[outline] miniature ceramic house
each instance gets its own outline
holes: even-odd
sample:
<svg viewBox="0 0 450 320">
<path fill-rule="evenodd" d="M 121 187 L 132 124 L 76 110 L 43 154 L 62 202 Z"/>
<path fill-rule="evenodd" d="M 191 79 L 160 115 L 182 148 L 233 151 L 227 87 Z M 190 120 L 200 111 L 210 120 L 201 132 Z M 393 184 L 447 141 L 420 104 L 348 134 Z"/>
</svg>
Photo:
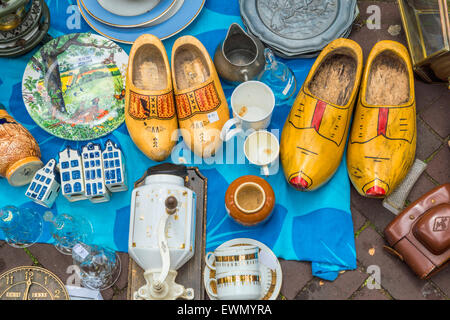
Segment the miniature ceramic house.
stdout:
<svg viewBox="0 0 450 320">
<path fill-rule="evenodd" d="M 35 202 L 48 208 L 51 208 L 53 204 L 57 197 L 60 190 L 60 185 L 56 179 L 55 169 L 56 165 L 56 160 L 52 159 L 41 169 L 37 171 L 29 187 L 26 192 L 26 196 L 33 200 Z"/>
<path fill-rule="evenodd" d="M 110 192 L 106 187 L 104 178 L 102 152 L 100 145 L 91 143 L 90 143 L 82 148 L 82 158 L 84 175 L 85 187 L 85 195 L 90 201 L 94 203 L 105 202 L 110 200 Z"/>
<path fill-rule="evenodd" d="M 126 183 L 126 175 L 124 158 L 121 150 L 118 145 L 114 143 L 109 139 L 106 143 L 105 149 L 103 152 L 103 166 L 105 178 L 105 183 L 107 188 L 112 192 L 119 192 L 128 190 Z"/>
<path fill-rule="evenodd" d="M 69 147 L 63 151 L 59 153 L 59 167 L 61 179 L 61 184 L 62 192 L 63 196 L 67 198 L 71 202 L 79 201 L 86 199 L 85 192 L 85 186 L 84 181 L 83 168 L 81 158 L 79 152 Z"/>
</svg>

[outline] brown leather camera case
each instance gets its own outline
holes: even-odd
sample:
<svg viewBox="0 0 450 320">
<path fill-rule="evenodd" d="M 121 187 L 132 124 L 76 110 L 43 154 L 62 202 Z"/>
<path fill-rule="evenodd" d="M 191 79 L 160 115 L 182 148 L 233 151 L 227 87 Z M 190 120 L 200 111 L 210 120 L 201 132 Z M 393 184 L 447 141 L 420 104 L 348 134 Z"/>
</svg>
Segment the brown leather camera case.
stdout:
<svg viewBox="0 0 450 320">
<path fill-rule="evenodd" d="M 450 182 L 432 190 L 411 204 L 388 225 L 384 231 L 387 241 L 391 246 L 390 251 L 395 253 L 422 279 L 427 279 L 444 268 L 450 262 Z"/>
</svg>

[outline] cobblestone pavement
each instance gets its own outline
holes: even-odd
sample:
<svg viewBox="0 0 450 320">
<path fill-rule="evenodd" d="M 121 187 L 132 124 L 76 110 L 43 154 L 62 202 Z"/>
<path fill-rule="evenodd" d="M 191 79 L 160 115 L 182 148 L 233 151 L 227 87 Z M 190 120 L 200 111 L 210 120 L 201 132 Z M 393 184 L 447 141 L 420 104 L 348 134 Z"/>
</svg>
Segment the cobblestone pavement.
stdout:
<svg viewBox="0 0 450 320">
<path fill-rule="evenodd" d="M 351 206 L 354 224 L 358 266 L 356 270 L 344 272 L 333 282 L 324 281 L 318 278 L 312 277 L 310 263 L 281 260 L 283 272 L 283 285 L 279 299 L 297 300 L 326 299 L 376 300 L 397 299 L 432 300 L 450 299 L 450 267 L 426 281 L 418 279 L 406 265 L 386 252 L 382 247 L 386 244 L 382 232 L 386 226 L 395 216 L 383 207 L 380 200 L 362 198 L 352 187 L 351 198 Z M 450 123 L 449 118 L 450 92 L 445 85 L 427 84 L 416 78 L 417 120 L 418 139 L 417 144 L 417 157 L 427 163 L 428 167 L 419 179 L 409 195 L 407 203 L 411 202 L 436 186 L 450 181 L 450 152 L 449 145 Z M 359 1 L 360 19 L 356 22 L 350 38 L 358 42 L 362 47 L 366 58 L 372 46 L 378 41 L 387 39 L 399 41 L 406 45 L 405 35 L 403 30 L 397 35 L 389 31 L 389 26 L 402 26 L 396 1 L 384 1 Z M 17 266 L 28 265 L 38 265 L 50 269 L 65 282 L 70 275 L 65 272 L 71 263 L 71 257 L 60 254 L 52 245 L 41 244 L 35 245 L 26 250 L 12 248 L 0 241 L 0 273 Z M 103 299 L 126 299 L 127 283 L 128 255 L 121 252 L 122 273 L 118 281 L 112 288 L 102 292 Z M 369 15 L 366 8 L 371 5 L 378 5 L 381 9 L 381 30 L 369 30 L 364 22 Z M 374 267 L 380 269 L 381 277 L 380 283 L 374 283 L 371 278 L 371 273 Z"/>
</svg>

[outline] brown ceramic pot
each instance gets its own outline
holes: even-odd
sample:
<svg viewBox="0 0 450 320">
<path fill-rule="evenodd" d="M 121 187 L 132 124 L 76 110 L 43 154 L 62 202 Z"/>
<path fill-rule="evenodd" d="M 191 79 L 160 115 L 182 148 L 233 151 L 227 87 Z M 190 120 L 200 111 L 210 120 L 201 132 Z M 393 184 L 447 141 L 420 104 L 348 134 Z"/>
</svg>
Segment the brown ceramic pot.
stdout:
<svg viewBox="0 0 450 320">
<path fill-rule="evenodd" d="M 13 186 L 22 186 L 30 183 L 36 171 L 43 167 L 43 163 L 40 159 L 41 154 L 40 149 L 36 141 L 28 130 L 14 120 L 6 111 L 4 107 L 0 103 L 0 176 L 8 179 L 9 184 Z"/>
<path fill-rule="evenodd" d="M 269 219 L 275 206 L 275 195 L 273 189 L 267 181 L 257 176 L 248 175 L 236 179 L 229 187 L 226 192 L 225 199 L 225 203 L 228 214 L 238 223 L 245 226 L 254 226 L 263 223 Z"/>
</svg>

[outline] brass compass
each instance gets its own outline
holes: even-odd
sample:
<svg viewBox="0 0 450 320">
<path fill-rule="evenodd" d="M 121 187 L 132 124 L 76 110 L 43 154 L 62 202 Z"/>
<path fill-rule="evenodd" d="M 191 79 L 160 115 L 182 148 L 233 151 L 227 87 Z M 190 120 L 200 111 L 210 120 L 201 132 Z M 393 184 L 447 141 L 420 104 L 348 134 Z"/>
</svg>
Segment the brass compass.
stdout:
<svg viewBox="0 0 450 320">
<path fill-rule="evenodd" d="M 70 300 L 69 295 L 62 281 L 55 275 L 48 270 L 40 267 L 28 266 L 23 266 L 12 269 L 0 275 L 0 300 Z"/>
</svg>

